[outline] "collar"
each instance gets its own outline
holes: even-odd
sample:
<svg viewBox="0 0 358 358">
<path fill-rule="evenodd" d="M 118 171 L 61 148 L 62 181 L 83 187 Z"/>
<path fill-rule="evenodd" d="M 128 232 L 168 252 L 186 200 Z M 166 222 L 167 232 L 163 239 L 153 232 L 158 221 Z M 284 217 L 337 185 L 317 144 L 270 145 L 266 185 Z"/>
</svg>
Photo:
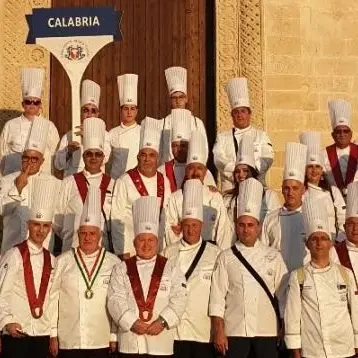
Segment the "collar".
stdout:
<svg viewBox="0 0 358 358">
<path fill-rule="evenodd" d="M 351 242 L 347 239 L 346 240 L 346 245 L 348 250 L 350 251 L 354 251 L 358 252 L 358 248 L 355 244 Z"/>
<path fill-rule="evenodd" d="M 143 180 L 149 180 L 156 179 L 157 177 L 157 171 L 156 174 L 154 176 L 150 177 L 148 177 L 144 175 L 138 170 L 138 172 L 140 176 L 142 179 Z"/>
<path fill-rule="evenodd" d="M 21 118 L 22 121 L 28 123 L 32 123 L 33 121 L 36 117 L 34 119 L 30 119 L 26 117 L 24 113 L 22 113 Z M 38 115 L 37 117 L 39 117 Z"/>
<path fill-rule="evenodd" d="M 120 127 L 124 129 L 128 129 L 136 127 L 138 125 L 136 121 L 134 124 L 128 126 L 124 125 L 121 121 L 120 126 Z"/>
<path fill-rule="evenodd" d="M 320 187 L 316 185 L 311 183 L 307 183 L 307 187 L 308 187 L 314 190 L 322 191 L 324 190 Z"/>
<path fill-rule="evenodd" d="M 90 254 L 85 254 L 79 247 L 79 251 L 80 251 L 82 256 L 84 259 L 88 259 L 97 257 L 98 254 L 101 249 L 102 248 L 99 248 L 94 252 Z"/>
<path fill-rule="evenodd" d="M 235 135 L 237 134 L 239 134 L 237 135 L 242 134 L 252 129 L 251 123 L 249 126 L 243 129 L 240 129 L 235 127 Z"/>
<path fill-rule="evenodd" d="M 330 261 L 329 265 L 323 268 L 320 268 L 315 265 L 311 260 L 310 262 L 307 266 L 308 270 L 312 272 L 313 273 L 323 273 L 328 271 L 331 270 L 332 266 Z"/>
<path fill-rule="evenodd" d="M 301 206 L 296 209 L 291 211 L 289 210 L 284 206 L 283 205 L 280 209 L 279 215 L 282 216 L 288 216 L 300 213 L 302 213 L 302 206 Z"/>
<path fill-rule="evenodd" d="M 202 239 L 200 236 L 200 240 L 196 243 L 192 245 L 188 244 L 183 238 L 181 239 L 180 240 L 180 246 L 179 251 L 189 251 L 197 249 L 201 245 L 202 241 Z"/>
<path fill-rule="evenodd" d="M 156 255 L 150 259 L 143 259 L 137 256 L 136 257 L 138 266 L 139 265 L 143 265 L 155 262 L 157 257 L 157 255 Z"/>
<path fill-rule="evenodd" d="M 100 173 L 92 174 L 88 172 L 88 171 L 84 169 L 83 172 L 84 176 L 87 178 L 96 178 L 103 175 L 102 171 L 98 172 Z"/>
<path fill-rule="evenodd" d="M 238 240 L 235 244 L 237 248 L 239 251 L 252 250 L 258 248 L 261 244 L 259 240 L 259 238 L 258 237 L 254 245 L 255 246 L 248 246 L 244 245 L 241 241 Z"/>
<path fill-rule="evenodd" d="M 33 255 L 37 255 L 42 253 L 43 251 L 43 247 L 40 247 L 40 248 L 34 243 L 29 239 L 27 239 L 27 243 L 29 250 L 30 254 Z"/>
</svg>

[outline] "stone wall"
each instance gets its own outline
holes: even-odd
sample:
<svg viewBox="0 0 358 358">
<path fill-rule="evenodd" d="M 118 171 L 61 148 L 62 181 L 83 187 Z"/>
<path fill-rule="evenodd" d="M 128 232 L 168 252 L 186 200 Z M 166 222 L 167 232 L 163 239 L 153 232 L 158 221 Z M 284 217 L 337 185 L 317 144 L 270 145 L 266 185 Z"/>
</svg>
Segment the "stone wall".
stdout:
<svg viewBox="0 0 358 358">
<path fill-rule="evenodd" d="M 49 57 L 48 53 L 38 46 L 25 44 L 28 31 L 25 15 L 31 13 L 31 8 L 42 7 L 49 7 L 52 0 L 0 0 L 0 79 L 0 130 L 5 121 L 14 117 L 21 111 L 21 93 L 19 84 L 20 80 L 20 68 L 25 66 L 34 67 L 43 67 L 47 69 L 47 78 L 45 91 L 43 99 L 43 113 L 47 116 L 49 99 L 48 93 L 49 85 Z"/>
</svg>

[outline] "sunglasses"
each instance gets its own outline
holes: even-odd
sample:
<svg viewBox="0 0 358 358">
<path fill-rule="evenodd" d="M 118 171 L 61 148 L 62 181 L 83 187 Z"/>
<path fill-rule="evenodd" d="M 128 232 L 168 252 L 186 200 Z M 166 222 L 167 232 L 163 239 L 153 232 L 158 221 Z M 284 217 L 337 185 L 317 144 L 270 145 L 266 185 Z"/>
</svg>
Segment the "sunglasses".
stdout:
<svg viewBox="0 0 358 358">
<path fill-rule="evenodd" d="M 98 113 L 98 110 L 94 108 L 89 109 L 89 108 L 84 107 L 83 109 L 82 107 L 82 112 L 87 114 L 88 113 L 94 114 Z"/>
<path fill-rule="evenodd" d="M 35 164 L 39 162 L 40 158 L 38 157 L 32 156 L 28 156 L 24 155 L 23 157 L 22 155 L 22 160 L 23 162 L 27 162 L 31 161 L 31 163 Z"/>
<path fill-rule="evenodd" d="M 41 104 L 41 100 L 33 100 L 25 99 L 24 102 L 24 104 L 28 105 L 32 105 L 32 104 L 36 106 L 37 106 Z"/>
<path fill-rule="evenodd" d="M 334 133 L 337 134 L 348 134 L 352 131 L 349 129 L 342 129 L 340 130 L 334 130 Z"/>
<path fill-rule="evenodd" d="M 88 158 L 102 158 L 104 154 L 102 152 L 98 152 L 86 151 L 84 154 L 85 157 Z"/>
</svg>

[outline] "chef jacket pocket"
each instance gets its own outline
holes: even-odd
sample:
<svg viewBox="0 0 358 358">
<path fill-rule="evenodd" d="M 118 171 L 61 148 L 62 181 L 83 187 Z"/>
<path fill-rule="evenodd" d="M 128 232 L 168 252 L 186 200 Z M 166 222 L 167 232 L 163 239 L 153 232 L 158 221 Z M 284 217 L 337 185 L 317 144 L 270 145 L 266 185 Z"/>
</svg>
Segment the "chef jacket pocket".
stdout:
<svg viewBox="0 0 358 358">
<path fill-rule="evenodd" d="M 100 282 L 103 287 L 108 288 L 108 287 L 110 280 L 110 275 L 101 275 L 100 278 Z"/>
<path fill-rule="evenodd" d="M 158 295 L 163 297 L 168 296 L 170 291 L 171 285 L 171 281 L 168 279 L 163 279 L 162 277 L 162 279 L 159 286 L 158 293 L 157 293 Z"/>
<path fill-rule="evenodd" d="M 200 280 L 205 283 L 209 283 L 210 285 L 212 276 L 212 270 L 206 269 L 208 270 L 201 270 L 200 273 Z"/>
</svg>

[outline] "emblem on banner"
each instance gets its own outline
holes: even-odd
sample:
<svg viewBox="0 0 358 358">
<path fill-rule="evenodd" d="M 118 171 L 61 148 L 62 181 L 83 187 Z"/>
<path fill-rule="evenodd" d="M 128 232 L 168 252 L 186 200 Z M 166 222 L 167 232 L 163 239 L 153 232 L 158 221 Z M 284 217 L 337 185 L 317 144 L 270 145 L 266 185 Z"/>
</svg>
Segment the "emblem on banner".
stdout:
<svg viewBox="0 0 358 358">
<path fill-rule="evenodd" d="M 63 48 L 62 53 L 63 57 L 70 61 L 79 61 L 83 59 L 88 56 L 88 51 L 86 47 L 85 43 L 82 42 L 77 40 L 78 41 L 70 41 L 65 44 Z"/>
</svg>

